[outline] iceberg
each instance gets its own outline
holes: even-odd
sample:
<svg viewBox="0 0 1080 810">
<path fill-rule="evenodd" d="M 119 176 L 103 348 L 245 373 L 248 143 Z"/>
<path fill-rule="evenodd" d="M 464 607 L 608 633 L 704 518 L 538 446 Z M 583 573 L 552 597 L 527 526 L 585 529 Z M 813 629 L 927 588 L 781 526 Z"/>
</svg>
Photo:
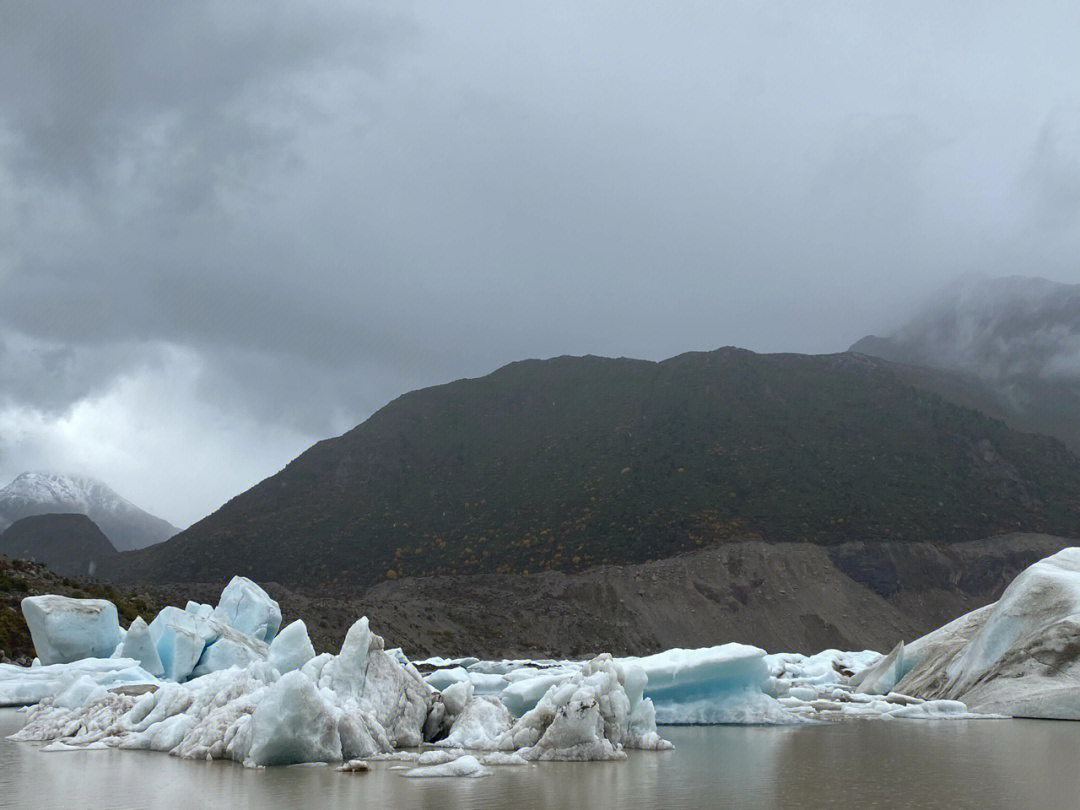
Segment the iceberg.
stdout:
<svg viewBox="0 0 1080 810">
<path fill-rule="evenodd" d="M 669 724 L 781 724 L 798 722 L 769 692 L 770 674 L 764 650 L 744 644 L 730 643 L 714 647 L 690 650 L 675 649 L 642 658 L 628 659 L 643 670 L 647 678 L 644 693 L 655 703 L 657 722 Z"/>
<path fill-rule="evenodd" d="M 145 621 L 140 616 L 133 620 L 125 636 L 120 649 L 120 657 L 137 660 L 142 668 L 151 674 L 159 677 L 164 675 L 164 669 L 153 638 Z"/>
<path fill-rule="evenodd" d="M 969 613 L 916 641 L 907 648 L 904 671 L 896 690 L 929 699 L 960 700 L 973 712 L 1037 718 L 1080 720 L 1080 548 L 1067 548 L 1028 567 L 1013 580 L 996 603 Z"/>
<path fill-rule="evenodd" d="M 270 644 L 268 651 L 268 662 L 283 675 L 294 670 L 301 669 L 307 662 L 315 658 L 315 651 L 310 639 L 305 623 L 298 619 L 287 626 L 278 633 Z"/>
<path fill-rule="evenodd" d="M 500 750 L 516 750 L 525 760 L 612 760 L 625 758 L 624 747 L 661 750 L 672 747 L 656 733 L 653 704 L 637 687 L 645 683 L 645 675 L 639 666 L 615 661 L 610 655 L 603 654 L 586 663 L 575 675 L 551 686 L 533 709 L 523 715 L 497 739 L 495 747 Z"/>
<path fill-rule="evenodd" d="M 465 755 L 444 763 L 435 765 L 416 767 L 404 772 L 402 776 L 415 778 L 430 777 L 482 777 L 490 775 L 491 771 L 479 762 L 475 756 Z"/>
<path fill-rule="evenodd" d="M 25 597 L 20 605 L 38 656 L 43 665 L 62 664 L 88 658 L 107 658 L 115 651 L 121 640 L 117 611 L 110 601 L 94 599 L 76 599 L 54 595 Z"/>
<path fill-rule="evenodd" d="M 213 612 L 212 618 L 259 641 L 270 643 L 279 630 L 282 619 L 279 605 L 258 585 L 246 577 L 235 576 L 224 589 L 217 605 Z"/>
</svg>

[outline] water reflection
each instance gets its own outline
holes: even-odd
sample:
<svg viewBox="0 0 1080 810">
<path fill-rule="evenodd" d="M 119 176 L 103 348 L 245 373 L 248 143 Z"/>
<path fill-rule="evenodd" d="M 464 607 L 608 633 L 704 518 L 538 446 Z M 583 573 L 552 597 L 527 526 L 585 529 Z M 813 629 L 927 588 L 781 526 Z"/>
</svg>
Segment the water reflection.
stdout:
<svg viewBox="0 0 1080 810">
<path fill-rule="evenodd" d="M 487 779 L 404 780 L 382 763 L 369 774 L 341 774 L 329 768 L 285 768 L 251 771 L 230 763 L 190 762 L 148 752 L 95 751 L 72 753 L 42 753 L 36 746 L 0 740 L 0 807 L 180 810 L 188 808 L 354 808 L 366 806 L 397 808 L 667 808 L 791 808 L 857 810 L 868 808 L 971 808 L 975 810 L 1058 810 L 1080 806 L 1080 771 L 1074 763 L 1080 742 L 1080 723 L 1037 721 L 982 721 L 936 722 L 869 721 L 795 728 L 665 728 L 664 733 L 678 746 L 674 752 L 634 752 L 627 763 L 550 763 L 519 768 L 499 768 Z M 22 723 L 12 710 L 0 710 L 0 735 L 8 735 Z"/>
</svg>

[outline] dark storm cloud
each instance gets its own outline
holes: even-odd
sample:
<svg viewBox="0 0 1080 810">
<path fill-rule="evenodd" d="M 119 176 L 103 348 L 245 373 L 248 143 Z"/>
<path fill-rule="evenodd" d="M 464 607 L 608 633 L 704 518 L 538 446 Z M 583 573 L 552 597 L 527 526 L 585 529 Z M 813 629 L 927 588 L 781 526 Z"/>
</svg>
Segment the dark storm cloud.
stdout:
<svg viewBox="0 0 1080 810">
<path fill-rule="evenodd" d="M 0 15 L 0 76 L 0 103 L 22 141 L 14 168 L 38 171 L 58 181 L 95 181 L 150 127 L 160 124 L 170 150 L 195 152 L 208 170 L 230 156 L 273 148 L 276 134 L 271 123 L 246 116 L 244 99 L 263 86 L 271 95 L 282 90 L 273 84 L 322 60 L 347 59 L 358 68 L 374 73 L 384 67 L 387 48 L 409 29 L 404 20 L 388 14 L 327 5 L 286 3 L 77 3 L 43 2 L 6 4 Z M 178 194 L 197 194 L 191 177 L 176 178 Z"/>
<path fill-rule="evenodd" d="M 586 352 L 654 358 L 732 343 L 758 350 L 836 351 L 869 332 L 887 333 L 927 291 L 961 273 L 1038 274 L 1076 282 L 1080 233 L 1075 179 L 1080 171 L 1069 111 L 1080 106 L 1077 12 L 1051 3 L 1025 5 L 1022 14 L 986 4 L 883 3 L 510 3 L 477 1 L 466 4 L 182 3 L 7 4 L 0 9 L 0 297 L 0 385 L 17 429 L 23 413 L 45 411 L 42 436 L 68 411 L 99 401 L 124 413 L 174 401 L 208 430 L 279 432 L 280 464 L 304 441 L 341 431 L 408 388 L 485 372 L 519 358 Z M 79 445 L 77 422 L 64 415 L 64 441 Z M 224 487 L 237 487 L 259 473 L 253 466 Z"/>
</svg>

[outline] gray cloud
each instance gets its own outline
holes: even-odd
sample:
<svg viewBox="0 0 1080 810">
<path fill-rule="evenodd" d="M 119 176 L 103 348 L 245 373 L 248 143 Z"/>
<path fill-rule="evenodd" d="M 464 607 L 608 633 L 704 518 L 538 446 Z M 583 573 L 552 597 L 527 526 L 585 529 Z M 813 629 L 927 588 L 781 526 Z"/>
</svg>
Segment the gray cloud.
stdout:
<svg viewBox="0 0 1080 810">
<path fill-rule="evenodd" d="M 1007 9 L 878 3 L 681 5 L 478 2 L 468 4 L 174 4 L 14 5 L 0 10 L 0 291 L 0 383 L 9 432 L 34 422 L 25 443 L 0 442 L 0 475 L 11 475 L 65 438 L 64 460 L 81 459 L 79 435 L 49 431 L 90 406 L 128 413 L 120 393 L 166 385 L 170 401 L 213 429 L 278 435 L 278 456 L 261 447 L 259 464 L 284 463 L 300 444 L 343 430 L 408 388 L 486 372 L 519 358 L 585 352 L 655 358 L 732 343 L 759 350 L 832 351 L 900 324 L 930 289 L 962 273 L 1038 274 L 1076 282 L 1080 241 L 1069 111 L 1080 105 L 1073 83 L 1080 59 L 1066 31 L 1077 29 L 1077 12 L 1049 3 L 1026 6 L 1027 24 L 1017 29 Z M 149 493 L 183 521 L 217 504 L 170 493 L 165 480 Z M 159 447 L 182 448 L 192 422 L 161 417 Z M 133 463 L 108 462 L 137 484 L 154 476 Z M 239 478 L 220 477 L 221 500 L 255 474 L 248 467 Z M 116 452 L 129 459 L 139 443 L 118 433 Z"/>
</svg>

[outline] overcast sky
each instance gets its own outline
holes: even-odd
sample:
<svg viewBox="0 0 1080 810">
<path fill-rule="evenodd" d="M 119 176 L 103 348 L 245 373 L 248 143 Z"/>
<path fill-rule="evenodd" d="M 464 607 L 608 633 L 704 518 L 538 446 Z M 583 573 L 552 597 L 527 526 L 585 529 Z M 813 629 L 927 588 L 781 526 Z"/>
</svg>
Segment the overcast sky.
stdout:
<svg viewBox="0 0 1080 810">
<path fill-rule="evenodd" d="M 1074 3 L 737 2 L 125 3 L 34 2 L 0 4 L 0 485 L 27 468 L 96 475 L 142 507 L 184 526 L 273 472 L 314 441 L 344 431 L 405 390 L 492 370 L 518 358 L 588 353 L 653 358 L 733 344 L 761 351 L 838 352 L 868 332 L 888 333 L 941 284 L 967 273 L 1036 275 L 1080 283 L 1080 12 Z"/>
</svg>

